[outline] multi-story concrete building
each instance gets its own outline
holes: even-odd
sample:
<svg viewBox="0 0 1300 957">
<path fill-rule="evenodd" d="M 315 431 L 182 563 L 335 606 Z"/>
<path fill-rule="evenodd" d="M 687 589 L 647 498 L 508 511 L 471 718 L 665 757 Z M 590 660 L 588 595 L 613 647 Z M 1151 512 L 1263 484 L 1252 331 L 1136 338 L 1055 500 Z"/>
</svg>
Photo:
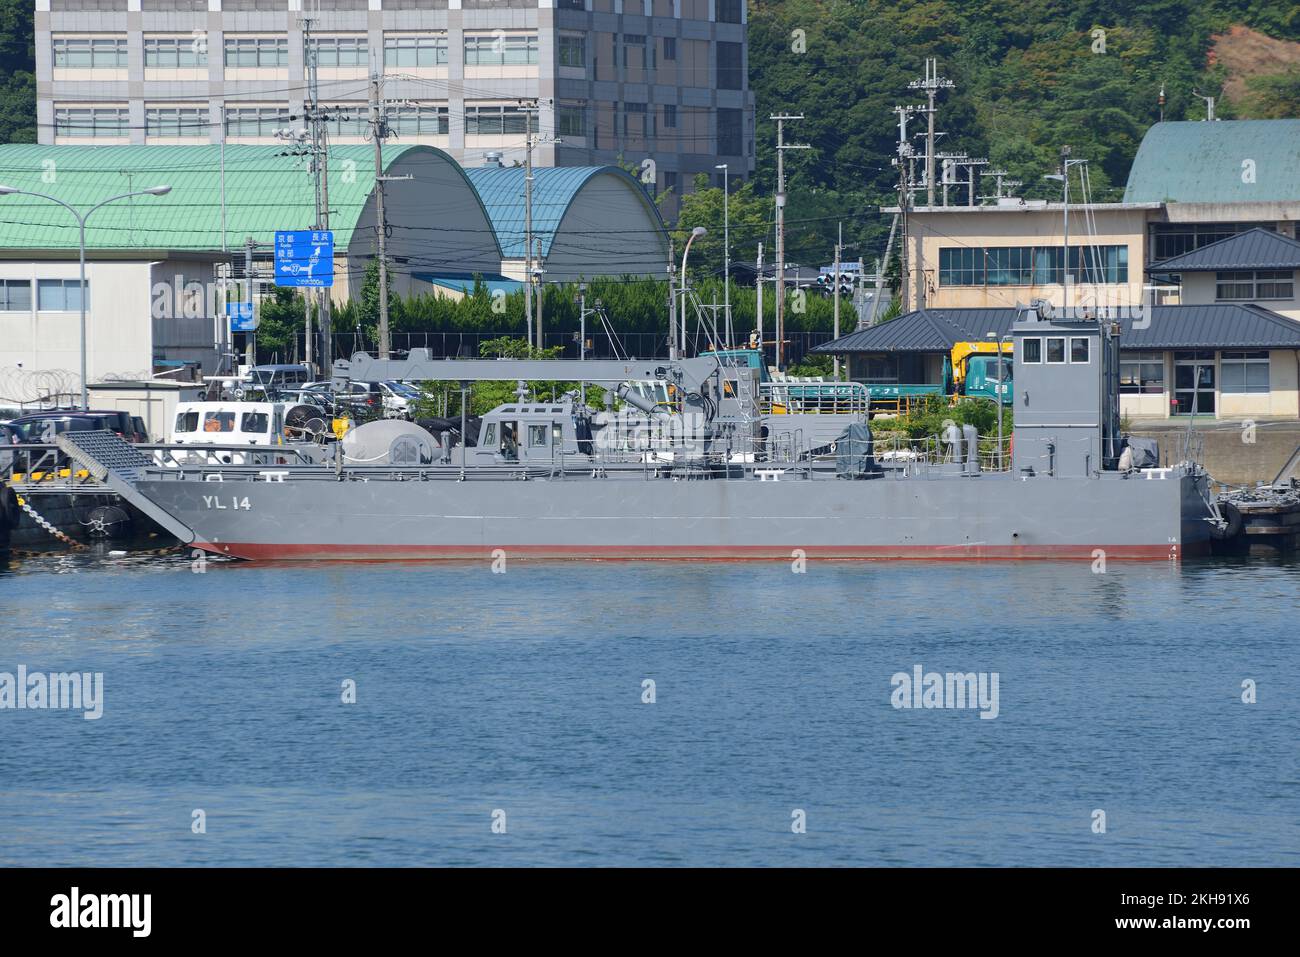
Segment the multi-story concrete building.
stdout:
<svg viewBox="0 0 1300 957">
<path fill-rule="evenodd" d="M 317 52 L 319 103 L 334 108 L 329 133 L 332 145 L 365 141 L 369 76 L 384 74 L 383 98 L 393 101 L 393 142 L 439 146 L 466 166 L 480 165 L 488 153 L 499 153 L 507 166 L 524 159 L 526 119 L 521 101 L 537 100 L 535 164 L 542 166 L 635 166 L 650 192 L 687 190 L 700 171 L 721 182 L 716 166 L 725 163 L 732 178 L 748 176 L 754 166 L 754 109 L 747 81 L 746 0 L 35 0 L 39 142 L 62 144 L 151 144 L 274 143 L 276 130 L 300 127 L 307 95 L 306 20 Z"/>
</svg>

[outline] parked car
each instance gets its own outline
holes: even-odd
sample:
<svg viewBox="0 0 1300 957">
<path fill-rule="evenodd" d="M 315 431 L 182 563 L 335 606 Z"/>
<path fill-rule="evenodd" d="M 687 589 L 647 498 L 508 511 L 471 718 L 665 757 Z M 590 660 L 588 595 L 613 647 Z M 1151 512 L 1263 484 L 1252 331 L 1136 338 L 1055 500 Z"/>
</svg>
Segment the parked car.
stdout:
<svg viewBox="0 0 1300 957">
<path fill-rule="evenodd" d="M 22 416 L 8 423 L 9 427 L 18 431 L 24 444 L 43 444 L 52 442 L 57 435 L 71 431 L 118 431 L 120 422 L 116 415 L 107 416 L 103 414 L 55 411 Z"/>
</svg>

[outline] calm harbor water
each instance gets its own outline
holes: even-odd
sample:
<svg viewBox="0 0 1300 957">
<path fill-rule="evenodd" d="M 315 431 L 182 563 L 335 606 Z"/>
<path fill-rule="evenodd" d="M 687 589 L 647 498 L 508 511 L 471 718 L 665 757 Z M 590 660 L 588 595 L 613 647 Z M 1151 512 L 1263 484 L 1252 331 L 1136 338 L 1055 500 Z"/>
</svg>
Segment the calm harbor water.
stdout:
<svg viewBox="0 0 1300 957">
<path fill-rule="evenodd" d="M 183 557 L 111 557 L 104 553 L 20 560 L 0 569 L 0 670 L 103 672 L 103 717 L 89 721 L 76 711 L 0 710 L 0 865 L 876 864 L 887 865 L 1300 865 L 1300 565 L 1257 561 L 1116 565 L 1096 575 L 1087 563 L 999 564 L 813 563 L 799 576 L 783 564 L 512 563 L 504 575 L 477 564 L 213 565 L 196 575 Z M 997 718 L 969 709 L 895 709 L 891 675 L 923 671 L 998 673 Z M 1243 680 L 1256 682 L 1258 702 L 1242 703 Z M 207 833 L 192 833 L 194 809 L 204 810 Z M 342 702 L 344 681 L 355 681 L 356 703 Z M 1105 833 L 1094 833 L 1094 810 L 1105 811 Z M 492 832 L 495 811 L 504 812 L 505 834 Z M 645 679 L 654 681 L 654 703 L 643 703 Z M 802 810 L 807 833 L 791 831 Z"/>
</svg>

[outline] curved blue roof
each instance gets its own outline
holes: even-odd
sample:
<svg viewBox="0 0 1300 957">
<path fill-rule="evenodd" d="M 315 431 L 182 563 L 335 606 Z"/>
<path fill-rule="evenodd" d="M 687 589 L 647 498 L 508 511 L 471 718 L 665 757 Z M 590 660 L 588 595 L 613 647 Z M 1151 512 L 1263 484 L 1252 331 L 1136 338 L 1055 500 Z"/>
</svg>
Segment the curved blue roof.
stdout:
<svg viewBox="0 0 1300 957">
<path fill-rule="evenodd" d="M 587 167 L 535 167 L 532 194 L 532 229 L 534 238 L 542 240 L 542 257 L 548 256 L 560 224 L 573 201 L 584 186 L 597 175 L 612 175 L 622 179 L 641 199 L 648 212 L 659 226 L 663 226 L 658 210 L 637 180 L 618 166 L 591 166 Z M 465 168 L 466 175 L 478 194 L 493 226 L 504 260 L 521 260 L 525 258 L 525 167 L 487 167 Z"/>
</svg>

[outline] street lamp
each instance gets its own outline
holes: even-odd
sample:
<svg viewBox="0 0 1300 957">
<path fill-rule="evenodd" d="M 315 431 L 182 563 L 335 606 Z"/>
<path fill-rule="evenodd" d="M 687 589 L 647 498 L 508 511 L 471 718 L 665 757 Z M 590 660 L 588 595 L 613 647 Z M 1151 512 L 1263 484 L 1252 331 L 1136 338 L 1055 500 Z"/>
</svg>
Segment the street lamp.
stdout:
<svg viewBox="0 0 1300 957">
<path fill-rule="evenodd" d="M 686 267 L 687 259 L 691 246 L 695 240 L 707 234 L 706 227 L 698 226 L 693 229 L 684 249 L 680 279 L 681 305 L 680 340 L 680 349 L 684 356 L 686 348 L 686 307 L 687 301 L 686 297 L 687 281 Z"/>
<path fill-rule="evenodd" d="M 53 196 L 9 186 L 0 185 L 0 195 L 27 195 L 51 201 L 69 210 L 77 220 L 79 228 L 80 324 L 80 354 L 81 408 L 88 411 L 86 308 L 86 250 L 85 231 L 87 218 L 99 208 L 120 200 L 142 195 L 163 196 L 171 191 L 171 186 L 163 185 L 111 197 L 98 203 L 84 213 L 79 213 L 75 207 Z"/>
<path fill-rule="evenodd" d="M 716 165 L 714 169 L 722 169 L 724 176 L 724 309 L 727 347 L 731 347 L 731 316 L 729 302 L 729 165 L 725 163 Z"/>
</svg>

